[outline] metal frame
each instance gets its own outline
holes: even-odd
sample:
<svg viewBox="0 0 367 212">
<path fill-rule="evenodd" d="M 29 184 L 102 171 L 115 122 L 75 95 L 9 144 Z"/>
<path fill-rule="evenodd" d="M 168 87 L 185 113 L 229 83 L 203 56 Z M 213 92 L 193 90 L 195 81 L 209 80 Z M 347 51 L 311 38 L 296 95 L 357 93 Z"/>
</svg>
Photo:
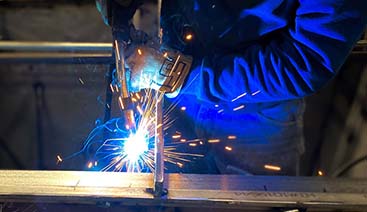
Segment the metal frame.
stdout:
<svg viewBox="0 0 367 212">
<path fill-rule="evenodd" d="M 168 194 L 163 198 L 156 198 L 146 190 L 153 187 L 153 174 L 118 173 L 112 172 L 54 171 L 0 171 L 0 202 L 15 202 L 66 204 L 97 204 L 103 202 L 107 205 L 126 205 L 178 207 L 199 207 L 267 210 L 276 208 L 285 210 L 296 209 L 306 209 L 310 211 L 333 211 L 337 210 L 354 211 L 367 211 L 367 180 L 335 179 L 320 177 L 279 177 L 253 176 L 249 177 L 238 175 L 199 175 L 177 174 L 166 174 L 165 186 L 168 190 Z"/>
</svg>

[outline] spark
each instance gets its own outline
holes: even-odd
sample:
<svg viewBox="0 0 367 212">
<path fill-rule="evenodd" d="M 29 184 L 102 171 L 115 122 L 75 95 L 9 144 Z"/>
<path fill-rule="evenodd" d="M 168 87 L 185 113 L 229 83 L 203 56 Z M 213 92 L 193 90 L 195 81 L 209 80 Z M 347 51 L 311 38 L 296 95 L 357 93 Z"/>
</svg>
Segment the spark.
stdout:
<svg viewBox="0 0 367 212">
<path fill-rule="evenodd" d="M 185 38 L 188 42 L 189 41 L 193 39 L 193 35 L 190 33 L 186 35 Z"/>
<path fill-rule="evenodd" d="M 120 95 L 118 99 L 119 100 L 119 104 L 121 109 L 124 110 L 125 109 L 122 98 Z"/>
<path fill-rule="evenodd" d="M 256 94 L 260 93 L 260 90 L 257 91 L 251 94 L 253 96 L 258 95 Z"/>
<path fill-rule="evenodd" d="M 185 105 L 184 107 L 183 105 L 180 109 L 182 110 L 180 111 L 185 111 L 186 109 Z"/>
<path fill-rule="evenodd" d="M 181 136 L 180 134 L 176 134 L 172 136 L 173 139 L 177 139 L 182 137 Z"/>
<path fill-rule="evenodd" d="M 83 152 L 93 153 L 90 156 L 92 162 L 87 163 L 87 168 L 93 168 L 100 171 L 133 172 L 150 172 L 154 171 L 155 164 L 154 159 L 154 142 L 156 134 L 155 128 L 164 127 L 165 131 L 172 122 L 165 113 L 164 125 L 157 125 L 155 113 L 156 111 L 155 106 L 157 101 L 163 98 L 163 94 L 156 98 L 155 93 L 149 90 L 144 90 L 141 96 L 133 94 L 133 97 L 140 98 L 140 102 L 135 102 L 135 107 L 138 112 L 135 117 L 137 125 L 136 132 L 131 132 L 128 127 L 124 123 L 123 118 L 115 118 L 110 120 L 103 124 L 99 125 L 90 133 L 85 141 L 81 150 L 68 158 L 72 157 Z M 185 162 L 190 162 L 192 157 L 202 157 L 203 155 L 176 151 L 177 145 L 187 142 L 191 146 L 197 146 L 197 143 L 190 143 L 197 140 L 191 140 L 181 139 L 181 133 L 177 131 L 174 136 L 178 139 L 176 142 L 166 142 L 164 147 L 165 163 L 171 163 L 176 165 L 182 167 Z M 122 99 L 119 98 L 120 107 L 123 108 Z"/>
<path fill-rule="evenodd" d="M 140 105 L 137 105 L 136 107 L 138 111 L 142 116 L 144 112 L 141 108 Z"/>
<path fill-rule="evenodd" d="M 226 145 L 225 150 L 230 151 L 232 151 L 232 147 L 228 146 L 227 147 Z"/>
<path fill-rule="evenodd" d="M 225 110 L 223 109 L 220 110 L 219 109 L 217 113 L 221 113 Z"/>
<path fill-rule="evenodd" d="M 93 162 L 89 162 L 87 165 L 87 166 L 90 170 L 93 166 Z"/>
<path fill-rule="evenodd" d="M 241 105 L 233 109 L 233 111 L 237 111 L 242 109 L 246 107 L 243 105 Z"/>
<path fill-rule="evenodd" d="M 318 176 L 323 176 L 325 174 L 320 170 L 318 170 Z"/>
<path fill-rule="evenodd" d="M 281 171 L 281 167 L 279 166 L 265 164 L 264 167 L 266 169 L 274 171 Z"/>
<path fill-rule="evenodd" d="M 210 139 L 209 138 L 208 143 L 219 143 L 220 141 L 220 139 Z"/>
<path fill-rule="evenodd" d="M 163 28 L 160 28 L 159 32 L 159 36 L 158 34 L 160 40 L 160 44 L 162 44 L 163 32 Z"/>
<path fill-rule="evenodd" d="M 234 135 L 230 135 L 226 138 L 229 140 L 234 140 L 238 138 Z"/>
<path fill-rule="evenodd" d="M 80 78 L 79 77 L 79 81 L 83 86 L 85 84 L 83 80 Z"/>
<path fill-rule="evenodd" d="M 110 85 L 110 89 L 112 93 L 115 92 L 114 87 L 111 83 Z"/>
<path fill-rule="evenodd" d="M 213 107 L 218 108 L 220 106 L 217 104 Z"/>
<path fill-rule="evenodd" d="M 60 155 L 55 156 L 57 157 L 57 161 L 56 164 L 58 164 L 62 162 L 63 160 Z"/>
<path fill-rule="evenodd" d="M 231 102 L 237 101 L 239 99 L 247 95 L 246 91 L 245 93 L 242 94 L 231 100 Z"/>
<path fill-rule="evenodd" d="M 145 132 L 138 129 L 136 133 L 131 134 L 127 137 L 124 136 L 120 138 L 121 137 L 107 139 L 98 149 L 96 152 L 95 157 L 101 160 L 101 161 L 106 160 L 102 166 L 101 171 L 116 171 L 139 172 L 144 169 L 144 157 L 148 154 L 150 149 L 152 146 L 152 141 L 148 137 L 148 132 Z M 119 133 L 127 134 L 129 131 L 119 131 Z"/>
<path fill-rule="evenodd" d="M 154 154 L 154 143 L 156 135 L 156 129 L 163 127 L 163 131 L 169 129 L 177 119 L 169 117 L 169 115 L 179 103 L 180 99 L 176 99 L 164 112 L 163 117 L 163 124 L 157 124 L 156 119 L 156 102 L 161 100 L 165 94 L 153 92 L 151 89 L 145 89 L 138 93 L 133 93 L 131 97 L 131 103 L 134 109 L 138 111 L 134 117 L 137 124 L 136 131 L 132 132 L 129 128 L 129 126 L 125 126 L 124 117 L 114 118 L 102 124 L 100 122 L 89 134 L 83 144 L 81 150 L 69 156 L 62 159 L 63 160 L 76 156 L 82 153 L 87 153 L 89 159 L 86 165 L 89 169 L 94 167 L 95 170 L 105 171 L 130 172 L 153 172 L 155 167 Z M 191 162 L 191 158 L 201 157 L 204 155 L 184 152 L 179 152 L 176 147 L 186 142 L 190 146 L 204 145 L 202 139 L 189 140 L 181 138 L 182 134 L 176 131 L 174 136 L 178 138 L 169 142 L 165 142 L 164 153 L 164 159 L 165 163 L 171 163 L 183 168 L 184 163 Z M 124 100 L 120 95 L 118 98 L 118 104 L 121 110 L 125 110 Z M 110 86 L 111 91 L 119 92 L 119 87 L 118 83 L 111 83 Z M 117 51 L 119 47 L 115 40 L 115 44 Z M 186 106 L 180 109 L 186 110 Z M 174 66 L 178 65 L 176 60 Z M 120 57 L 118 50 L 117 57 Z M 116 78 L 119 76 L 112 76 Z"/>
<path fill-rule="evenodd" d="M 141 99 L 141 95 L 140 97 L 139 93 L 135 93 L 136 98 L 139 100 Z"/>
<path fill-rule="evenodd" d="M 137 50 L 139 55 L 142 55 L 142 51 L 143 50 L 139 49 Z"/>
</svg>

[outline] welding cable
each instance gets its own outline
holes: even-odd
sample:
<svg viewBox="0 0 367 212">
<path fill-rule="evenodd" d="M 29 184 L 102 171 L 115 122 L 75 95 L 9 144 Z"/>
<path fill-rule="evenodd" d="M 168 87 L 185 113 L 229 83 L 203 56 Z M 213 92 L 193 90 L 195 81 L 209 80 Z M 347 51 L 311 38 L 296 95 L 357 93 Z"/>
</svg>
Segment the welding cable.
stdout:
<svg viewBox="0 0 367 212">
<path fill-rule="evenodd" d="M 334 171 L 332 175 L 334 177 L 340 177 L 344 175 L 346 173 L 351 169 L 360 163 L 364 161 L 367 162 L 367 154 L 357 158 L 357 159 L 344 164 Z"/>
</svg>

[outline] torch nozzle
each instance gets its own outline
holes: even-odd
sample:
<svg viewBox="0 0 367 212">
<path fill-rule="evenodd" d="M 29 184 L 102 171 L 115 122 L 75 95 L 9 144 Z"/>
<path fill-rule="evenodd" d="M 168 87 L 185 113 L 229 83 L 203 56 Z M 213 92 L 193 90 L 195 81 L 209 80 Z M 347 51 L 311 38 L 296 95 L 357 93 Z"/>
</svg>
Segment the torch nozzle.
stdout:
<svg viewBox="0 0 367 212">
<path fill-rule="evenodd" d="M 136 131 L 136 124 L 134 115 L 134 111 L 131 109 L 127 109 L 123 111 L 123 115 L 125 123 L 125 125 L 126 129 L 130 130 L 133 133 L 137 132 Z"/>
</svg>

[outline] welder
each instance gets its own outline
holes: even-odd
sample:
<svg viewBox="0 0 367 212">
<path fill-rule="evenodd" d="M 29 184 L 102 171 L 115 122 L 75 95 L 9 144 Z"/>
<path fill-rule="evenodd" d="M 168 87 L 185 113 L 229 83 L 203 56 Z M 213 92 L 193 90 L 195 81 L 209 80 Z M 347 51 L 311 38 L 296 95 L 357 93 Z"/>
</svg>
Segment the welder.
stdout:
<svg viewBox="0 0 367 212">
<path fill-rule="evenodd" d="M 210 153 L 214 166 L 213 170 L 223 173 L 256 174 L 269 174 L 274 172 L 266 167 L 278 167 L 277 174 L 295 175 L 299 173 L 299 160 L 304 151 L 303 134 L 303 116 L 305 105 L 303 98 L 319 90 L 336 75 L 354 45 L 361 36 L 366 26 L 367 16 L 367 1 L 363 0 L 259 0 L 237 1 L 213 0 L 163 0 L 161 12 L 162 45 L 180 52 L 193 58 L 190 72 L 183 82 L 169 97 L 180 98 L 186 109 L 186 114 L 194 120 L 199 136 L 220 141 L 211 147 Z M 144 88 L 164 85 L 165 78 L 158 82 L 142 84 L 135 81 L 142 75 L 157 79 L 156 75 L 160 70 L 151 71 L 151 65 L 160 60 L 153 56 L 154 52 L 150 46 L 145 56 L 151 58 L 143 63 L 136 53 L 129 54 L 127 59 L 131 78 L 130 87 L 137 90 Z M 114 1 L 121 13 L 131 18 L 138 6 L 134 1 Z M 97 1 L 102 15 L 107 15 L 103 11 L 103 1 Z"/>
</svg>

